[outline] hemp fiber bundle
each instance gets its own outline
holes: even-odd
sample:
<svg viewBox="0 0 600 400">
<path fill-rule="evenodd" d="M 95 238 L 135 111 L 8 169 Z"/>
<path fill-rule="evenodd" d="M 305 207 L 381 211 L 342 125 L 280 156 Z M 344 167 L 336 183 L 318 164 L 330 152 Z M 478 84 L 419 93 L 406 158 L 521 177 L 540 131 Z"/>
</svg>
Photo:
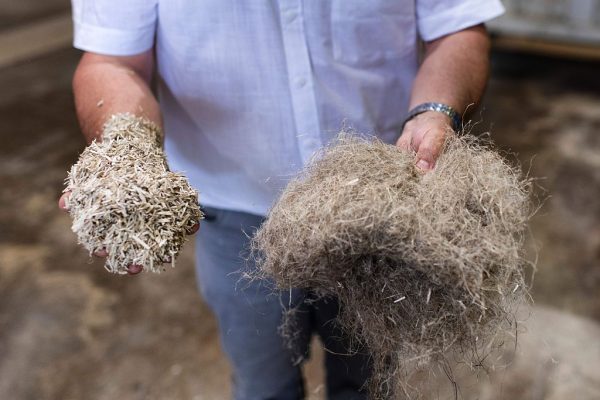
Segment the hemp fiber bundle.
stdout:
<svg viewBox="0 0 600 400">
<path fill-rule="evenodd" d="M 201 218 L 198 202 L 198 195 L 183 175 L 170 172 L 162 148 L 162 134 L 159 128 L 149 121 L 129 114 L 118 114 L 111 117 L 104 126 L 101 142 L 95 140 L 82 153 L 78 161 L 70 170 L 65 191 L 72 192 L 67 201 L 67 207 L 73 220 L 72 229 L 76 234 L 80 243 L 91 253 L 104 249 L 108 252 L 105 267 L 110 272 L 124 274 L 130 264 L 140 265 L 153 272 L 160 272 L 163 262 L 174 262 L 186 238 L 186 231 L 191 229 Z"/>
<path fill-rule="evenodd" d="M 470 136 L 449 139 L 433 171 L 424 174 L 414 167 L 414 156 L 376 140 L 367 140 L 343 133 L 335 143 L 317 155 L 303 173 L 289 184 L 253 239 L 253 250 L 259 266 L 259 277 L 273 279 L 278 289 L 299 288 L 310 289 L 318 295 L 338 298 L 341 309 L 339 323 L 352 337 L 368 348 L 373 357 L 374 373 L 370 385 L 371 397 L 378 398 L 412 397 L 408 378 L 415 371 L 434 362 L 445 363 L 444 354 L 452 351 L 457 358 L 476 366 L 492 346 L 494 335 L 501 330 L 515 329 L 514 309 L 527 292 L 522 271 L 527 264 L 521 256 L 524 233 L 530 214 L 529 181 L 522 179 L 518 170 L 508 165 L 501 157 Z"/>
</svg>

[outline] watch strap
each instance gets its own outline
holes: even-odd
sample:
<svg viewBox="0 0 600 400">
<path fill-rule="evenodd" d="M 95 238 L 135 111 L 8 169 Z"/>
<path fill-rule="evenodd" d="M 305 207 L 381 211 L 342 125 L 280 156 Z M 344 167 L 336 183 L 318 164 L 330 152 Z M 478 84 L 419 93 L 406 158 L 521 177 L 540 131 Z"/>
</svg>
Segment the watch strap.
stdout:
<svg viewBox="0 0 600 400">
<path fill-rule="evenodd" d="M 411 110 L 410 110 L 407 116 L 402 125 L 402 131 L 406 123 L 418 115 L 428 111 L 432 111 L 439 112 L 444 114 L 450 118 L 452 122 L 452 126 L 453 130 L 458 131 L 462 126 L 462 119 L 460 115 L 451 107 L 445 104 L 441 103 L 432 102 L 429 102 L 418 105 Z"/>
</svg>

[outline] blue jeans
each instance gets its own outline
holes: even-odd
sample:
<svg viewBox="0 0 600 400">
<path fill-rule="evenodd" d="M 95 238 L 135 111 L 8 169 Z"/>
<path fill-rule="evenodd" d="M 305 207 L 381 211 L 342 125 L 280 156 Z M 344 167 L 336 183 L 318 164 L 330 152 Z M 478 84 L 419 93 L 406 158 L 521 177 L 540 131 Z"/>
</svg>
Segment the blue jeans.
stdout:
<svg viewBox="0 0 600 400">
<path fill-rule="evenodd" d="M 318 333 L 326 349 L 325 358 L 327 393 L 329 399 L 351 400 L 368 398 L 363 386 L 369 375 L 370 365 L 368 356 L 363 352 L 354 352 L 350 356 L 347 342 L 332 321 L 338 313 L 338 307 L 335 301 L 319 301 L 304 302 L 308 294 L 300 290 L 287 291 L 283 293 L 274 292 L 271 285 L 258 281 L 250 282 L 242 278 L 242 271 L 256 267 L 248 257 L 248 238 L 262 222 L 263 217 L 245 213 L 209 208 L 205 208 L 206 217 L 197 236 L 197 279 L 202 295 L 217 317 L 223 348 L 233 367 L 234 399 L 239 400 L 293 400 L 305 398 L 300 363 L 307 354 L 312 333 Z M 300 307 L 295 319 L 294 332 L 297 336 L 292 350 L 278 332 L 283 313 L 290 305 Z"/>
</svg>

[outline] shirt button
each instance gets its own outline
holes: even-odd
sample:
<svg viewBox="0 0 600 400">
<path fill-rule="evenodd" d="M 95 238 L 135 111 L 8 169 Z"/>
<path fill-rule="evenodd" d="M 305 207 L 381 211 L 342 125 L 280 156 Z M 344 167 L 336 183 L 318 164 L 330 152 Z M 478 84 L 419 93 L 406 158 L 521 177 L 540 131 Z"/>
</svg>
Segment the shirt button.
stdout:
<svg viewBox="0 0 600 400">
<path fill-rule="evenodd" d="M 305 86 L 307 82 L 306 78 L 301 77 L 296 80 L 296 86 L 299 88 L 301 88 Z"/>
</svg>

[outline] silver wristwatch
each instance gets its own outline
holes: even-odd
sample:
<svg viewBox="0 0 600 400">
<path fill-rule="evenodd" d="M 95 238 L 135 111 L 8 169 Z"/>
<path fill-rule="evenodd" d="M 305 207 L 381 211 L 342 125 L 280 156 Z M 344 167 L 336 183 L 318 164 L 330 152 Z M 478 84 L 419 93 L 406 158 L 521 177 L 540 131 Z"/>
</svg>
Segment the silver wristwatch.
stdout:
<svg viewBox="0 0 600 400">
<path fill-rule="evenodd" d="M 407 116 L 402 125 L 402 131 L 404 128 L 405 124 L 416 116 L 425 112 L 429 111 L 433 111 L 442 113 L 446 115 L 451 119 L 452 123 L 452 129 L 457 132 L 462 126 L 462 119 L 460 115 L 451 107 L 445 104 L 441 103 L 432 102 L 428 102 L 419 105 L 410 110 Z"/>
</svg>

